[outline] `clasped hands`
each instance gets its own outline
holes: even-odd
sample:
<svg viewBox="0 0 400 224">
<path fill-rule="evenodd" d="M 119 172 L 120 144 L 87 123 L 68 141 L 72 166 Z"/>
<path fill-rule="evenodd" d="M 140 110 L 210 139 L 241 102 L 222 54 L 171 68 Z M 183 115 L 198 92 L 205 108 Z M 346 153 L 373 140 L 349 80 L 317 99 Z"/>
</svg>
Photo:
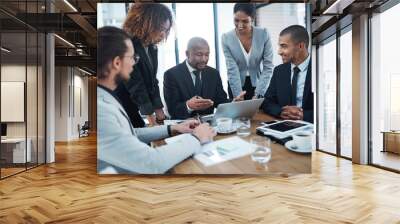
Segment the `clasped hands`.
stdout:
<svg viewBox="0 0 400 224">
<path fill-rule="evenodd" d="M 303 110 L 303 109 L 299 107 L 295 106 L 285 106 L 281 108 L 283 109 L 282 110 L 280 116 L 282 119 L 291 120 L 303 120 L 303 115 L 304 117 Z"/>
</svg>

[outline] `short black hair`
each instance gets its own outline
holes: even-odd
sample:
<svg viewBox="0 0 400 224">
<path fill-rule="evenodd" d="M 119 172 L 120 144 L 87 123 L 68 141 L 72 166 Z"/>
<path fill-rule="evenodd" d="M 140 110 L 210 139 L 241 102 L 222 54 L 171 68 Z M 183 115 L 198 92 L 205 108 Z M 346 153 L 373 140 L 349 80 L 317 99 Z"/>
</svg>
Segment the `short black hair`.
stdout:
<svg viewBox="0 0 400 224">
<path fill-rule="evenodd" d="M 125 42 L 126 40 L 130 40 L 130 38 L 126 32 L 119 28 L 110 26 L 106 26 L 99 29 L 97 33 L 97 75 L 98 79 L 105 79 L 108 75 L 108 66 L 111 61 L 116 57 L 120 56 L 121 58 L 127 51 L 128 47 Z"/>
<path fill-rule="evenodd" d="M 307 31 L 303 26 L 299 25 L 292 25 L 284 29 L 280 32 L 280 36 L 287 35 L 285 34 L 290 34 L 291 38 L 295 43 L 299 43 L 301 42 L 305 43 L 305 45 L 308 49 L 309 41 L 309 35 Z"/>
<path fill-rule="evenodd" d="M 236 3 L 234 6 L 234 13 L 241 11 L 245 13 L 249 16 L 253 18 L 255 18 L 256 12 L 256 8 L 254 4 L 252 3 Z"/>
</svg>

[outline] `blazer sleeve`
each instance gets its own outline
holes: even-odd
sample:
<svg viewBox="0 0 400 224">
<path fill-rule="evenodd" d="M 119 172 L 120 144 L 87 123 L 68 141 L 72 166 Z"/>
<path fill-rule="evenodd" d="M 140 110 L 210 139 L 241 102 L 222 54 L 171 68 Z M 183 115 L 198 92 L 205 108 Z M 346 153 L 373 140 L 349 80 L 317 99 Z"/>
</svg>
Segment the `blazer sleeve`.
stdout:
<svg viewBox="0 0 400 224">
<path fill-rule="evenodd" d="M 222 36 L 222 40 L 221 40 L 223 51 L 225 58 L 227 70 L 227 75 L 230 86 L 233 96 L 234 97 L 238 96 L 241 92 L 242 90 L 242 86 L 239 69 L 237 64 L 229 48 L 229 44 L 228 35 L 230 34 L 223 34 Z"/>
<path fill-rule="evenodd" d="M 177 164 L 194 153 L 200 150 L 201 146 L 198 140 L 189 134 L 185 134 L 176 142 L 156 148 L 152 148 L 131 133 L 122 129 L 118 124 L 122 121 L 109 110 L 105 110 L 103 108 L 99 111 L 98 118 L 99 122 L 98 139 L 98 159 L 112 165 L 123 169 L 130 173 L 151 174 L 160 174 L 164 173 Z"/>
<path fill-rule="evenodd" d="M 264 101 L 262 107 L 263 111 L 268 114 L 275 117 L 280 117 L 281 112 L 282 110 L 278 102 L 278 96 L 277 87 L 279 75 L 276 68 L 275 67 L 271 80 L 270 84 L 264 96 Z"/>
<path fill-rule="evenodd" d="M 190 117 L 191 115 L 188 111 L 186 105 L 186 101 L 180 101 L 180 96 L 179 87 L 177 81 L 174 76 L 174 75 L 176 75 L 169 70 L 164 73 L 164 98 L 167 105 L 167 108 L 170 115 L 172 119 L 185 119 Z"/>
<path fill-rule="evenodd" d="M 256 86 L 255 93 L 256 96 L 261 95 L 262 97 L 265 93 L 269 85 L 270 81 L 272 77 L 273 67 L 273 50 L 270 37 L 269 34 L 266 29 L 263 29 L 264 34 L 265 38 L 264 37 L 263 53 L 262 62 L 263 70 L 260 76 L 260 78 Z"/>
<path fill-rule="evenodd" d="M 140 141 L 147 143 L 151 143 L 150 142 L 162 139 L 169 137 L 168 132 L 167 126 L 166 125 L 162 125 L 160 126 L 149 127 L 141 128 L 135 128 L 136 134 Z"/>
<path fill-rule="evenodd" d="M 129 92 L 131 98 L 138 106 L 141 114 L 144 115 L 149 115 L 153 113 L 154 111 L 152 103 L 151 97 L 145 84 L 142 72 L 140 70 L 135 68 L 131 75 L 130 79 L 126 82 L 126 87 Z"/>
<path fill-rule="evenodd" d="M 153 110 L 158 109 L 162 109 L 163 107 L 163 105 L 160 94 L 160 89 L 158 84 L 159 82 L 157 78 L 155 78 L 154 86 L 153 87 L 154 91 L 151 98 L 153 109 Z"/>
</svg>

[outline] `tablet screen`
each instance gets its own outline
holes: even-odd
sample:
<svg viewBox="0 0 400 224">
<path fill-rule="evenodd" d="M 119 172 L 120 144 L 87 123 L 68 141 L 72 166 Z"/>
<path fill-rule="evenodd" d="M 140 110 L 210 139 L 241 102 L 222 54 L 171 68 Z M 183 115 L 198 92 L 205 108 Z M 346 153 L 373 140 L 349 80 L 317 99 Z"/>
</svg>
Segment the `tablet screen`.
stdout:
<svg viewBox="0 0 400 224">
<path fill-rule="evenodd" d="M 274 124 L 273 124 L 267 127 L 268 128 L 277 131 L 284 132 L 289 131 L 293 129 L 301 127 L 306 125 L 307 124 L 300 123 L 289 121 L 283 121 L 285 122 L 281 122 Z"/>
</svg>

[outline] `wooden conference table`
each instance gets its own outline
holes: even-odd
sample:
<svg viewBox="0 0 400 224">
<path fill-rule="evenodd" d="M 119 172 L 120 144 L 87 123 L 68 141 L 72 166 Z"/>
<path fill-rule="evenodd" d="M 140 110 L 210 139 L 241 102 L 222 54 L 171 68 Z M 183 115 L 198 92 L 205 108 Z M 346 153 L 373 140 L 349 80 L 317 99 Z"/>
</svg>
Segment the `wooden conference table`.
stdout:
<svg viewBox="0 0 400 224">
<path fill-rule="evenodd" d="M 211 166 L 205 167 L 198 161 L 191 157 L 183 161 L 170 170 L 169 173 L 174 174 L 274 174 L 285 175 L 303 173 L 311 173 L 311 154 L 302 154 L 293 152 L 287 149 L 282 145 L 271 142 L 271 147 L 272 155 L 270 161 L 264 166 L 262 166 L 252 160 L 250 155 L 248 155 Z M 259 111 L 253 118 L 251 122 L 251 135 L 243 139 L 248 140 L 253 136 L 256 136 L 256 129 L 260 124 L 261 122 L 274 120 L 274 118 Z M 235 136 L 236 134 L 230 135 L 217 135 L 214 140 L 218 140 L 229 137 Z"/>
</svg>

